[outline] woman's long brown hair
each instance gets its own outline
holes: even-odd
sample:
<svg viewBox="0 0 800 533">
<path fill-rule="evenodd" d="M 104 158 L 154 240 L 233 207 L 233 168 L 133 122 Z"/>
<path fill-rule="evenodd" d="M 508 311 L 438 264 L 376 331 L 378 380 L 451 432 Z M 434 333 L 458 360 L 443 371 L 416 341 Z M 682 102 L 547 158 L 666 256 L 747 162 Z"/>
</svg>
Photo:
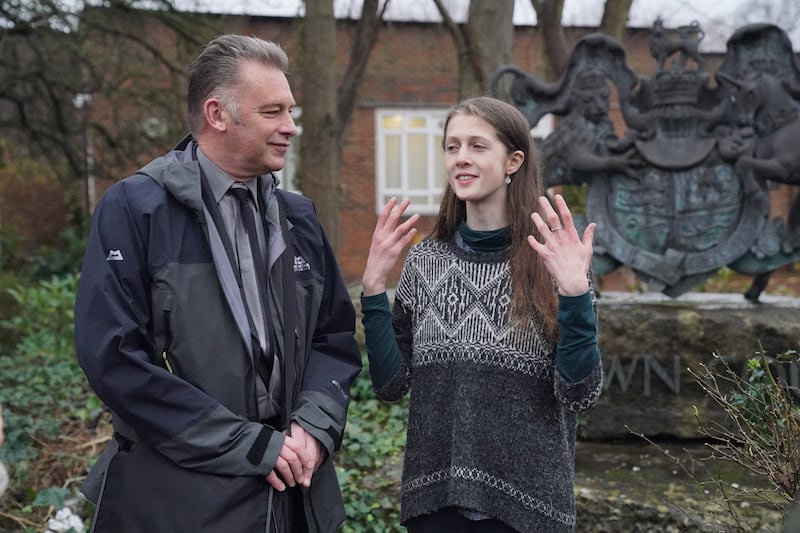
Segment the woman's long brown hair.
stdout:
<svg viewBox="0 0 800 533">
<path fill-rule="evenodd" d="M 554 340 L 556 333 L 557 294 L 552 277 L 539 257 L 527 242 L 527 236 L 532 235 L 541 241 L 540 235 L 529 216 L 538 209 L 538 198 L 546 193 L 540 175 L 538 159 L 527 121 L 520 111 L 512 105 L 492 97 L 483 96 L 464 100 L 451 109 L 445 120 L 443 140 L 447 138 L 447 128 L 452 117 L 458 114 L 472 115 L 481 118 L 493 127 L 510 154 L 518 149 L 525 155 L 523 163 L 515 174 L 511 175 L 512 181 L 508 186 L 506 205 L 511 234 L 510 265 L 512 280 L 512 318 L 525 325 L 531 316 L 537 317 L 548 337 Z M 430 237 L 447 242 L 453 238 L 461 221 L 466 218 L 466 203 L 458 199 L 448 182 L 445 187 L 436 222 Z"/>
</svg>

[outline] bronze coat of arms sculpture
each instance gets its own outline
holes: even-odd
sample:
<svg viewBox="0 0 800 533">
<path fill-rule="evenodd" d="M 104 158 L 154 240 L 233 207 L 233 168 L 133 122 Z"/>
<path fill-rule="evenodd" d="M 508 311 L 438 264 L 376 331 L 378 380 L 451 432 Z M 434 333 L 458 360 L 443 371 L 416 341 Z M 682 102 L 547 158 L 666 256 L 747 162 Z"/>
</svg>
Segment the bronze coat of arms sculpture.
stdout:
<svg viewBox="0 0 800 533">
<path fill-rule="evenodd" d="M 658 65 L 652 77 L 638 77 L 626 64 L 625 51 L 619 42 L 604 34 L 588 34 L 573 48 L 566 72 L 557 83 L 545 83 L 511 65 L 499 68 L 492 81 L 495 93 L 512 101 L 534 126 L 548 112 L 560 117 L 554 130 L 540 145 L 548 186 L 586 183 L 586 219 L 598 222 L 593 273 L 601 276 L 625 265 L 652 288 L 674 298 L 692 289 L 724 267 L 755 277 L 744 297 L 757 302 L 773 270 L 800 259 L 800 208 L 796 199 L 786 220 L 770 215 L 769 187 L 771 183 L 800 184 L 800 69 L 787 34 L 776 26 L 762 23 L 742 27 L 728 40 L 725 58 L 714 74 L 702 71 L 698 45 L 704 34 L 697 22 L 668 34 L 657 19 L 651 36 L 650 51 Z M 617 135 L 608 114 L 613 84 L 626 130 L 621 137 Z"/>
</svg>

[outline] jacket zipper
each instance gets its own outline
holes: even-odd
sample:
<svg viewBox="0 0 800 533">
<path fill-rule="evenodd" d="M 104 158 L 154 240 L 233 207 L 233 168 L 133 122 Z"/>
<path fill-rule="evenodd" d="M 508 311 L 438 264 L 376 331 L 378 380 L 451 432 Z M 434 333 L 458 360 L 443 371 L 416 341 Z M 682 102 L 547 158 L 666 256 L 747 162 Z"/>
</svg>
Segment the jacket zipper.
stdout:
<svg viewBox="0 0 800 533">
<path fill-rule="evenodd" d="M 172 335 L 170 325 L 170 310 L 166 308 L 163 312 L 163 316 L 165 333 L 165 342 L 164 347 L 162 353 L 162 357 L 164 364 L 166 368 L 170 373 L 174 373 L 171 365 L 168 359 L 168 353 L 171 346 L 172 340 Z"/>
</svg>

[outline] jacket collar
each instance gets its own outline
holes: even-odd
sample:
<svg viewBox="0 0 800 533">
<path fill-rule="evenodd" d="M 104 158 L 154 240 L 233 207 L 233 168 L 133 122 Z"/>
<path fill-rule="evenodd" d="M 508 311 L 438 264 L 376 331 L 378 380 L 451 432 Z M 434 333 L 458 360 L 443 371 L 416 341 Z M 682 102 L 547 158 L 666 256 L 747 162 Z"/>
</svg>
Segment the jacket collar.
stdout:
<svg viewBox="0 0 800 533">
<path fill-rule="evenodd" d="M 140 169 L 137 173 L 148 175 L 168 191 L 179 201 L 197 212 L 202 212 L 203 206 L 200 179 L 201 168 L 197 153 L 198 145 L 191 134 L 187 134 L 169 153 L 155 159 Z M 265 205 L 269 205 L 272 192 L 277 188 L 278 180 L 271 172 L 260 178 L 261 186 L 259 192 Z"/>
<path fill-rule="evenodd" d="M 202 212 L 203 206 L 200 179 L 200 170 L 199 163 L 193 155 L 194 148 L 196 144 L 191 135 L 187 135 L 168 153 L 151 161 L 137 172 L 149 176 L 167 190 L 179 201 L 197 212 Z"/>
</svg>

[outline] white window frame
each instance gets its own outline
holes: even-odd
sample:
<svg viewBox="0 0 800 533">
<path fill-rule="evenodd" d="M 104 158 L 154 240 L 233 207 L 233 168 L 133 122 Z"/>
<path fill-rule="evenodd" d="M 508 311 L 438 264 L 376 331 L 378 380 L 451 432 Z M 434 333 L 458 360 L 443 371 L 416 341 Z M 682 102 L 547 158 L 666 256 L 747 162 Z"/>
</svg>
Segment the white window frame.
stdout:
<svg viewBox="0 0 800 533">
<path fill-rule="evenodd" d="M 442 164 L 436 162 L 436 154 L 442 152 L 441 143 L 443 124 L 448 108 L 387 108 L 375 109 L 375 132 L 376 154 L 375 164 L 376 174 L 376 214 L 382 210 L 389 198 L 395 196 L 400 200 L 409 197 L 427 196 L 427 202 L 413 201 L 409 209 L 410 214 L 432 215 L 438 212 L 441 196 L 444 189 L 444 182 L 437 184 L 436 177 L 446 179 L 445 170 Z M 411 188 L 408 166 L 408 138 L 410 134 L 427 136 L 427 158 L 426 162 L 427 188 Z M 400 137 L 400 187 L 389 187 L 387 183 L 386 151 L 386 142 L 388 137 Z M 400 129 L 388 129 L 383 127 L 384 119 L 392 116 L 401 116 L 403 121 Z M 412 127 L 408 125 L 410 119 L 421 119 L 425 120 L 425 127 Z"/>
</svg>

